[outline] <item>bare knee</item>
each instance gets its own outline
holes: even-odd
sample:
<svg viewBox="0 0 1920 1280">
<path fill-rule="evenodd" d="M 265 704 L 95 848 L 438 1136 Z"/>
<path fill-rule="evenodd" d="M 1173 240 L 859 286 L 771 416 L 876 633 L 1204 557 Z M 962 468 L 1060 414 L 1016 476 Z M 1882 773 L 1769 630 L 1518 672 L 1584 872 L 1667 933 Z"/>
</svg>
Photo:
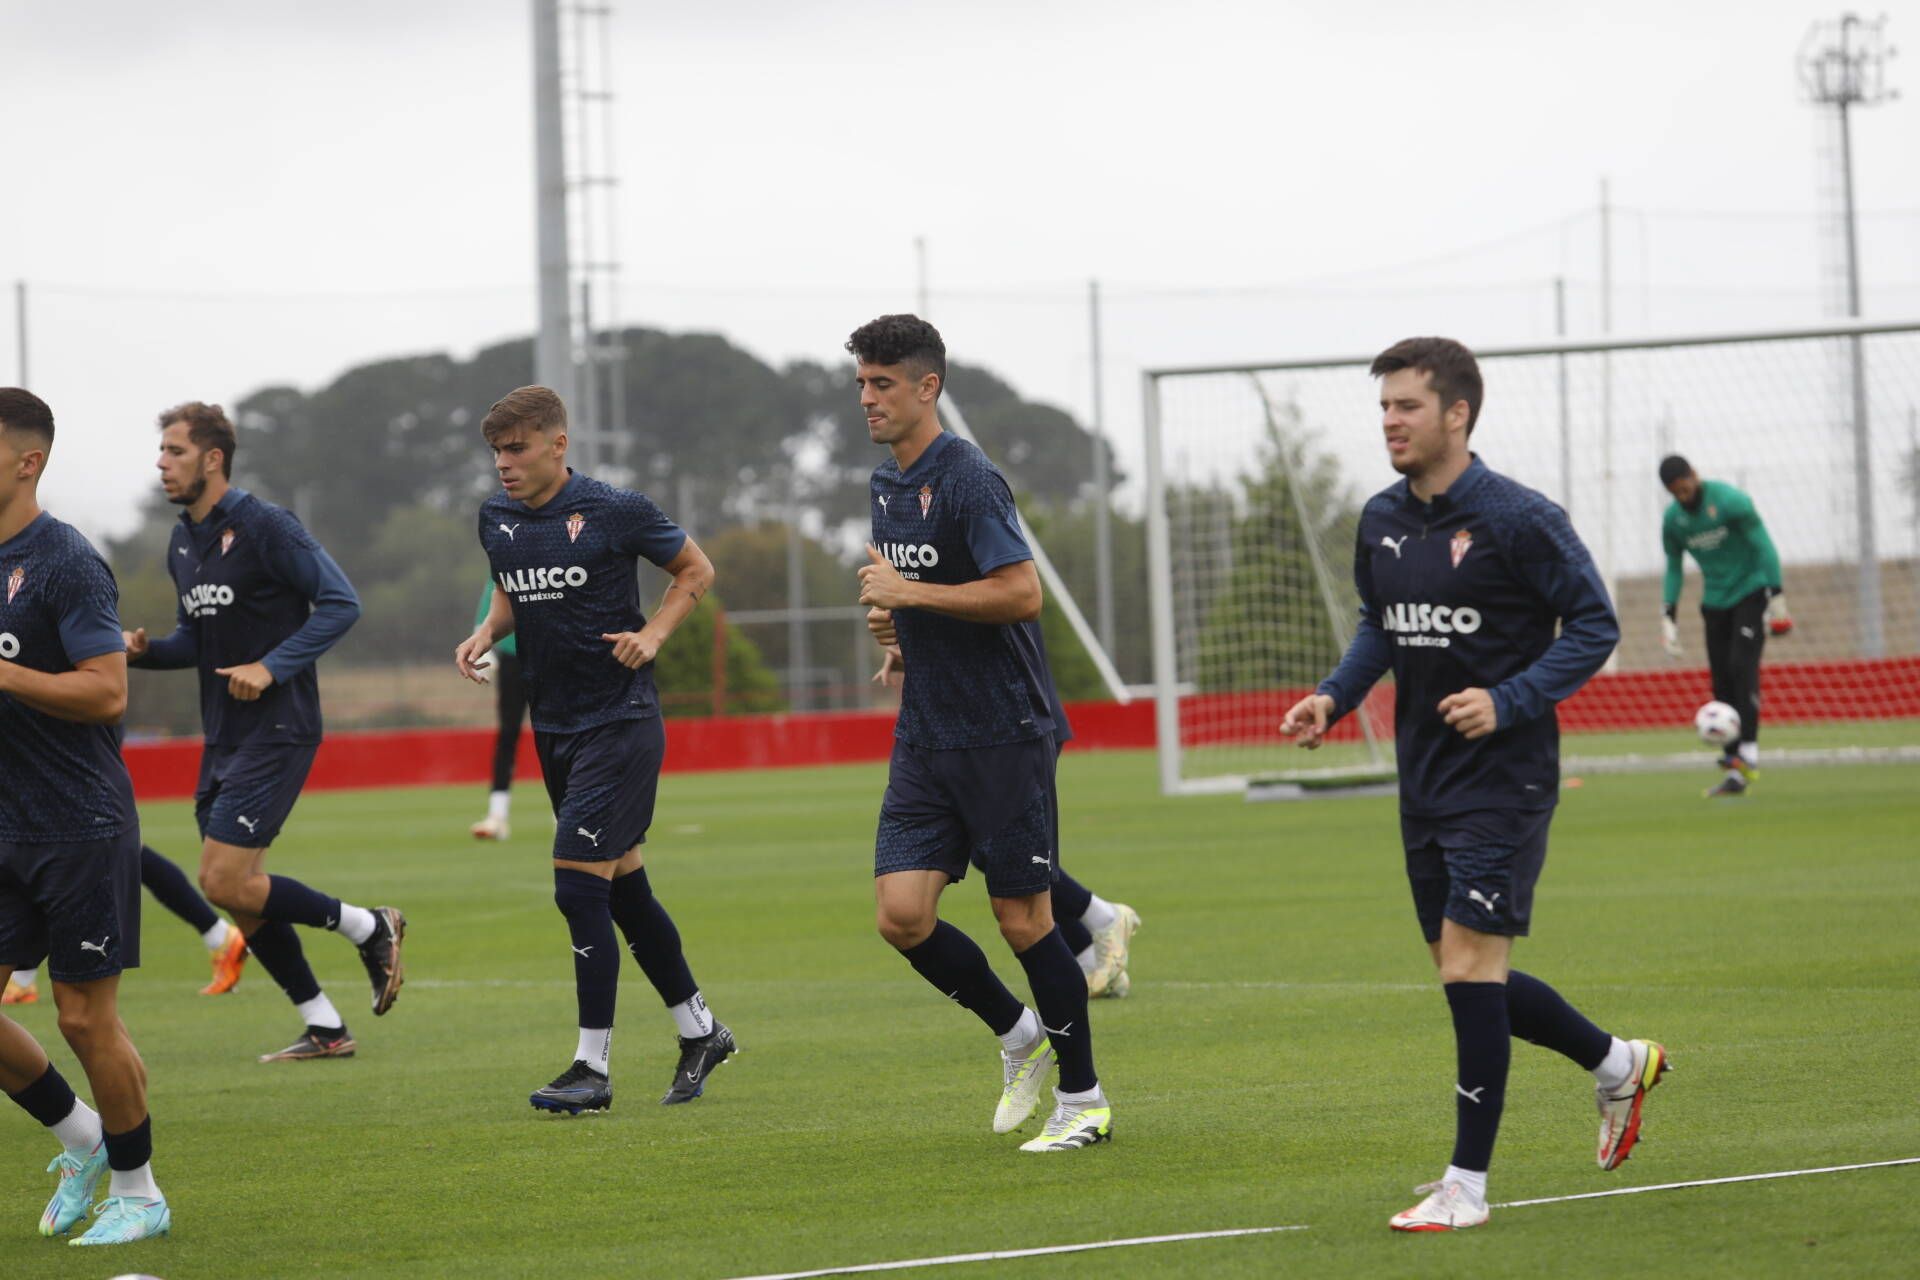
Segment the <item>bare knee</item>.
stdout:
<svg viewBox="0 0 1920 1280">
<path fill-rule="evenodd" d="M 881 937 L 897 950 L 907 951 L 925 941 L 933 931 L 935 918 L 915 905 L 883 901 L 877 903 L 876 926 Z"/>
<path fill-rule="evenodd" d="M 103 1012 L 82 1001 L 69 1001 L 62 1004 L 58 1013 L 58 1025 L 63 1037 L 78 1055 L 85 1056 L 109 1043 L 118 1034 L 118 1015 Z"/>
<path fill-rule="evenodd" d="M 1001 935 L 1016 954 L 1024 952 L 1044 939 L 1054 928 L 1050 895 L 1040 894 L 1027 898 L 993 899 L 992 904 Z"/>
<path fill-rule="evenodd" d="M 212 904 L 230 912 L 239 912 L 244 908 L 239 896 L 248 876 L 244 870 L 227 866 L 202 866 L 198 878 L 201 889 Z"/>
</svg>

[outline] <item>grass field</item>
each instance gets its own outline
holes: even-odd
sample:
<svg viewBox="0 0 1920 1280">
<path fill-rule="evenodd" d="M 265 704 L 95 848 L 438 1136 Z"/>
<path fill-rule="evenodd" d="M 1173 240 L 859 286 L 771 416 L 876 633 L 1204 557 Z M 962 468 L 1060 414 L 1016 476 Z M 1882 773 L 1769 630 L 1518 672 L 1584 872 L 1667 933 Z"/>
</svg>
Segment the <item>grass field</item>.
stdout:
<svg viewBox="0 0 1920 1280">
<path fill-rule="evenodd" d="M 918 979 L 873 933 L 868 880 L 880 767 L 668 777 L 648 861 L 709 999 L 746 1049 L 691 1107 L 657 1107 L 673 1063 L 672 1024 L 633 965 L 624 970 L 611 1114 L 573 1122 L 537 1117 L 524 1095 L 565 1066 L 574 1042 L 570 958 L 546 863 L 547 822 L 528 786 L 517 797 L 515 840 L 501 848 L 468 841 L 478 789 L 312 795 L 302 802 L 271 864 L 351 900 L 407 910 L 409 984 L 392 1014 L 371 1019 L 353 950 L 341 939 L 308 934 L 308 950 L 362 1045 L 357 1060 L 260 1067 L 252 1059 L 298 1030 L 284 999 L 256 967 L 232 997 L 199 998 L 205 959 L 195 936 L 147 900 L 144 967 L 125 984 L 125 1015 L 150 1067 L 158 1175 L 175 1210 L 174 1238 L 99 1255 L 36 1236 L 52 1142 L 17 1108 L 0 1109 L 0 1277 L 516 1276 L 714 1277 L 1173 1232 L 1302 1223 L 1308 1231 L 999 1263 L 940 1274 L 1318 1276 L 1913 1275 L 1908 1208 L 1920 1193 L 1920 1166 L 1505 1210 L 1485 1229 L 1453 1237 L 1397 1237 L 1384 1221 L 1444 1166 L 1450 1148 L 1452 1053 L 1448 1019 L 1410 915 L 1391 800 L 1350 798 L 1282 805 L 1157 797 L 1147 755 L 1069 755 L 1063 765 L 1064 861 L 1093 887 L 1142 911 L 1131 999 L 1095 1005 L 1096 1051 L 1116 1112 L 1116 1142 L 1069 1156 L 1028 1157 L 988 1128 L 999 1080 L 995 1040 Z M 1620 1172 L 1595 1169 L 1590 1079 L 1562 1059 L 1520 1043 L 1491 1188 L 1495 1201 L 1920 1155 L 1920 788 L 1912 767 L 1770 770 L 1744 802 L 1703 804 L 1699 776 L 1603 776 L 1566 795 L 1521 966 L 1549 979 L 1610 1030 L 1664 1039 L 1678 1067 L 1648 1104 L 1648 1139 Z M 994 936 L 978 882 L 949 890 L 947 915 L 982 940 L 1017 991 L 1019 968 Z M 162 803 L 143 812 L 152 844 L 191 863 L 190 809 Z M 17 1011 L 76 1084 L 82 1079 L 44 1003 Z"/>
</svg>

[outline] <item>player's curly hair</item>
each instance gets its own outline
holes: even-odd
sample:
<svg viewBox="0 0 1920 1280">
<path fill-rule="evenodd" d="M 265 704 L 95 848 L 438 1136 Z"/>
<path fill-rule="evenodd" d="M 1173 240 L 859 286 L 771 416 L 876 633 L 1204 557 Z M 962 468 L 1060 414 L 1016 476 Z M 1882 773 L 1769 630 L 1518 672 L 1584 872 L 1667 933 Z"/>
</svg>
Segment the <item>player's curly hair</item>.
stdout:
<svg viewBox="0 0 1920 1280">
<path fill-rule="evenodd" d="M 189 401 L 171 407 L 158 415 L 158 427 L 163 430 L 176 422 L 187 422 L 190 442 L 201 451 L 216 448 L 222 450 L 222 474 L 230 480 L 237 441 L 235 427 L 228 418 L 222 406 L 198 401 Z"/>
<path fill-rule="evenodd" d="M 1484 386 L 1476 358 L 1468 348 L 1456 340 L 1442 337 L 1413 337 L 1399 341 L 1374 358 L 1369 373 L 1376 378 L 1411 367 L 1428 375 L 1429 385 L 1437 393 L 1443 413 L 1456 402 L 1465 400 L 1470 408 L 1465 432 L 1470 436 L 1479 414 L 1483 398 Z"/>
<path fill-rule="evenodd" d="M 525 428 L 545 433 L 563 432 L 567 429 L 568 419 L 564 402 L 558 394 L 545 386 L 531 385 L 515 389 L 494 403 L 481 423 L 482 435 L 491 446 L 518 430 Z"/>
<path fill-rule="evenodd" d="M 940 378 L 939 390 L 944 391 L 947 373 L 945 345 L 939 331 L 928 322 L 910 314 L 891 314 L 881 316 L 856 329 L 845 344 L 845 349 L 863 363 L 886 366 L 906 363 L 914 370 L 917 378 L 931 372 Z"/>
<path fill-rule="evenodd" d="M 0 389 L 0 430 L 17 431 L 32 435 L 42 440 L 50 447 L 54 437 L 54 420 L 49 406 L 35 394 L 23 388 L 5 387 Z"/>
</svg>

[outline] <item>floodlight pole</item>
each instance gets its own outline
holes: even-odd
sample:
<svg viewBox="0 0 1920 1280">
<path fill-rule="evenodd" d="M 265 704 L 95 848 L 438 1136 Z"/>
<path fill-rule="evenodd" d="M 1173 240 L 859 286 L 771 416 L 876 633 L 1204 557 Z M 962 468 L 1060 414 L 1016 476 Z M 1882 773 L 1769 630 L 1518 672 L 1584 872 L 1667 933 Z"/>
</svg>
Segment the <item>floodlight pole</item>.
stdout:
<svg viewBox="0 0 1920 1280">
<path fill-rule="evenodd" d="M 531 0 L 532 30 L 538 286 L 538 324 L 535 341 L 534 378 L 572 407 L 575 396 L 568 226 L 568 195 L 562 103 L 559 0 Z"/>
<path fill-rule="evenodd" d="M 28 320 L 27 281 L 17 279 L 14 286 L 16 319 L 16 355 L 17 385 L 26 388 L 29 380 L 28 339 Z"/>
<path fill-rule="evenodd" d="M 1091 343 L 1092 408 L 1091 423 L 1093 440 L 1095 593 L 1097 630 L 1102 644 L 1110 656 L 1115 652 L 1111 527 L 1111 488 L 1109 446 L 1105 430 L 1103 408 L 1103 374 L 1100 291 L 1098 281 L 1089 281 L 1089 300 Z"/>
<path fill-rule="evenodd" d="M 1852 165 L 1850 110 L 1855 105 L 1873 105 L 1895 96 L 1884 84 L 1885 61 L 1891 52 L 1884 47 L 1884 18 L 1868 24 L 1850 12 L 1834 23 L 1815 23 L 1803 44 L 1800 59 L 1801 80 L 1813 104 L 1832 107 L 1837 113 L 1848 318 L 1860 318 L 1862 309 Z M 1870 421 L 1862 339 L 1856 335 L 1849 339 L 1849 354 L 1857 546 L 1856 625 L 1861 656 L 1878 657 L 1885 651 L 1873 494 Z"/>
</svg>

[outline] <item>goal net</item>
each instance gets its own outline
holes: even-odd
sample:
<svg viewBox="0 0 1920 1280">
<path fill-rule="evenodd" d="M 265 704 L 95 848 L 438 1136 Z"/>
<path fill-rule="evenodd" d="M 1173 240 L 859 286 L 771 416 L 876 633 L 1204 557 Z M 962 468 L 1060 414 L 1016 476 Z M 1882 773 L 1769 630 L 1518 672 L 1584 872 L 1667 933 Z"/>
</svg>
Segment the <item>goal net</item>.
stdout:
<svg viewBox="0 0 1920 1280">
<path fill-rule="evenodd" d="M 1691 715 L 1711 694 L 1699 615 L 1700 579 L 1689 557 L 1679 606 L 1684 656 L 1665 656 L 1658 629 L 1664 566 L 1659 523 L 1669 499 L 1655 476 L 1660 457 L 1683 453 L 1703 478 L 1725 480 L 1751 494 L 1780 554 L 1795 630 L 1768 642 L 1763 665 L 1762 757 L 1772 762 L 1920 754 L 1920 321 L 1478 351 L 1487 393 L 1473 441 L 1484 461 L 1566 506 L 1609 586 L 1622 622 L 1622 640 L 1606 670 L 1559 710 L 1568 767 L 1597 769 L 1701 763 Z M 1342 358 L 1150 371 L 1145 378 L 1146 472 L 1161 783 L 1168 793 L 1231 789 L 1262 780 L 1343 783 L 1393 771 L 1393 692 L 1390 678 L 1310 756 L 1278 735 L 1279 717 L 1334 666 L 1358 617 L 1352 570 L 1357 515 L 1367 496 L 1396 479 L 1385 461 L 1370 354 Z"/>
</svg>

